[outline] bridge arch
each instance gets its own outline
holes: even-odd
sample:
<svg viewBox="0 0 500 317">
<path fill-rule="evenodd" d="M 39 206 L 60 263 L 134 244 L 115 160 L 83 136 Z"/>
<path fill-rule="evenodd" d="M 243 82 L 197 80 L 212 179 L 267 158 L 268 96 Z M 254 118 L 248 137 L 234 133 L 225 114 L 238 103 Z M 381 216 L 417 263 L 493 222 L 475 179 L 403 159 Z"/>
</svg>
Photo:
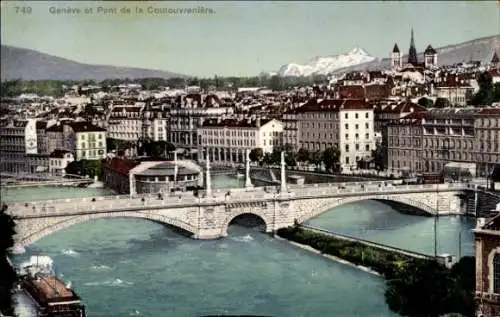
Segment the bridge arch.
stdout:
<svg viewBox="0 0 500 317">
<path fill-rule="evenodd" d="M 168 225 L 182 229 L 192 234 L 195 234 L 196 228 L 188 223 L 178 219 L 163 216 L 157 214 L 130 211 L 126 212 L 103 213 L 80 215 L 65 219 L 48 225 L 40 230 L 26 234 L 19 232 L 20 236 L 20 245 L 24 247 L 35 242 L 44 237 L 77 224 L 93 220 L 111 218 L 128 218 L 143 219 Z"/>
<path fill-rule="evenodd" d="M 253 216 L 261 220 L 265 227 L 265 232 L 269 232 L 271 229 L 271 223 L 267 218 L 266 216 L 260 213 L 252 211 L 244 210 L 240 210 L 233 212 L 227 216 L 222 224 L 220 236 L 224 237 L 228 235 L 227 231 L 229 226 L 233 220 L 240 216 L 247 215 Z"/>
<path fill-rule="evenodd" d="M 323 213 L 333 208 L 346 204 L 370 200 L 378 201 L 391 206 L 391 203 L 395 203 L 412 208 L 412 209 L 417 210 L 422 214 L 427 215 L 434 215 L 438 212 L 434 207 L 422 202 L 399 195 L 383 195 L 363 196 L 358 196 L 335 198 L 319 199 L 315 202 L 309 204 L 302 208 L 304 212 L 300 212 L 300 216 L 295 220 L 299 223 L 302 223 Z"/>
</svg>

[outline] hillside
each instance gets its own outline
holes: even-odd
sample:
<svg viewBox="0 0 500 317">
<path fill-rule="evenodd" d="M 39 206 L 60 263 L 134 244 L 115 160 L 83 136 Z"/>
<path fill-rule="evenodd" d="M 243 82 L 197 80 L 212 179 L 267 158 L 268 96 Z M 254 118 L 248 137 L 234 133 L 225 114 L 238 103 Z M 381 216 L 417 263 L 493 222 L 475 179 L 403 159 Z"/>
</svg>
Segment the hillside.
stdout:
<svg viewBox="0 0 500 317">
<path fill-rule="evenodd" d="M 473 61 L 480 61 L 483 63 L 489 63 L 495 51 L 500 54 L 500 35 L 485 37 L 453 45 L 443 46 L 445 47 L 435 48 L 438 53 L 438 66 L 457 64 L 457 63 Z M 390 62 L 389 58 L 384 58 L 369 62 L 338 69 L 332 73 L 337 73 L 353 71 L 386 69 L 389 68 Z M 397 43 L 403 52 L 408 50 L 408 47 L 402 46 L 401 43 Z M 422 44 L 422 46 L 416 48 L 424 51 L 428 44 Z M 418 54 L 419 60 L 423 61 L 423 51 Z M 404 55 L 403 61 L 407 61 L 407 55 Z"/>
<path fill-rule="evenodd" d="M 84 64 L 32 50 L 2 45 L 1 48 L 1 81 L 16 79 L 31 80 L 43 80 L 47 79 L 56 80 L 93 80 L 100 81 L 105 79 L 120 78 L 134 78 L 157 77 L 165 78 L 178 77 L 184 77 L 184 75 L 176 74 L 171 72 L 158 70 L 113 66 Z"/>
</svg>

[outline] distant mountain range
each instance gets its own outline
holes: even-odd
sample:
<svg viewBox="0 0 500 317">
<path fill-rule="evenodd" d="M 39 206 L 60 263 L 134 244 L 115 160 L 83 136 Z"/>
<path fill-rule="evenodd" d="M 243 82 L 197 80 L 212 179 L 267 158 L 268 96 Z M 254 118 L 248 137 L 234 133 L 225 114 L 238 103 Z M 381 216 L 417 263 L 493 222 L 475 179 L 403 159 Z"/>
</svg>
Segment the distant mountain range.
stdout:
<svg viewBox="0 0 500 317">
<path fill-rule="evenodd" d="M 292 63 L 281 66 L 277 74 L 281 76 L 306 76 L 314 74 L 334 74 L 343 72 L 369 70 L 377 70 L 388 69 L 390 65 L 390 58 L 377 58 L 370 55 L 360 48 L 356 48 L 347 53 L 323 57 L 316 57 L 312 59 L 305 64 Z M 458 44 L 435 48 L 438 53 L 438 65 L 449 65 L 462 62 L 479 61 L 486 63 L 490 61 L 496 50 L 500 55 L 500 35 L 476 39 Z M 423 51 L 417 55 L 422 62 L 423 60 Z M 428 44 L 422 44 L 421 50 L 424 51 Z M 391 53 L 392 47 L 389 47 L 387 56 Z M 399 42 L 399 47 L 404 51 L 404 47 Z M 407 55 L 404 55 L 403 60 L 407 61 Z"/>
<path fill-rule="evenodd" d="M 91 80 L 100 81 L 106 79 L 128 78 L 132 79 L 150 77 L 170 78 L 175 77 L 187 77 L 183 75 L 165 71 L 149 69 L 87 64 L 80 63 L 63 58 L 50 55 L 33 50 L 3 45 L 1 47 L 1 81 L 18 79 L 29 80 Z"/>
</svg>

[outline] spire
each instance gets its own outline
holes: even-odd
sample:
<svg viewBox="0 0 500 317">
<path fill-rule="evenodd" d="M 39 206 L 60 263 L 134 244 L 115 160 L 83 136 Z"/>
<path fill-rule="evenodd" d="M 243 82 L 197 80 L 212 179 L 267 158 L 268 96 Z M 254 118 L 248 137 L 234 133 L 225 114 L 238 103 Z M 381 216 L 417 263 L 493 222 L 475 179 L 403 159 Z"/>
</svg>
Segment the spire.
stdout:
<svg viewBox="0 0 500 317">
<path fill-rule="evenodd" d="M 396 42 L 394 45 L 394 47 L 392 52 L 395 53 L 400 53 L 399 47 L 398 46 Z"/>
<path fill-rule="evenodd" d="M 408 58 L 408 63 L 414 65 L 412 66 L 417 66 L 418 62 L 417 51 L 415 45 L 414 36 L 414 32 L 412 27 L 411 32 L 411 38 L 409 51 Z"/>
<path fill-rule="evenodd" d="M 491 61 L 492 64 L 498 64 L 500 61 L 500 60 L 496 52 L 497 51 L 495 51 Z"/>
</svg>

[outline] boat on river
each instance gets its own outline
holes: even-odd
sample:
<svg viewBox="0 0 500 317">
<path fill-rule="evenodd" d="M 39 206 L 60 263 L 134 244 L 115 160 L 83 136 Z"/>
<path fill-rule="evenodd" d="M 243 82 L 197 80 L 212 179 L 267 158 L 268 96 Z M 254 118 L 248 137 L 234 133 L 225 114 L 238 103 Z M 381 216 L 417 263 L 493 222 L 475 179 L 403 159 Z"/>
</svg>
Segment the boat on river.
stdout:
<svg viewBox="0 0 500 317">
<path fill-rule="evenodd" d="M 29 262 L 22 264 L 19 276 L 18 289 L 29 297 L 36 308 L 37 313 L 36 317 L 86 317 L 85 308 L 81 301 L 81 299 L 71 287 L 70 285 L 66 285 L 63 280 L 54 274 L 52 270 L 52 258 L 44 256 L 32 256 Z"/>
</svg>

